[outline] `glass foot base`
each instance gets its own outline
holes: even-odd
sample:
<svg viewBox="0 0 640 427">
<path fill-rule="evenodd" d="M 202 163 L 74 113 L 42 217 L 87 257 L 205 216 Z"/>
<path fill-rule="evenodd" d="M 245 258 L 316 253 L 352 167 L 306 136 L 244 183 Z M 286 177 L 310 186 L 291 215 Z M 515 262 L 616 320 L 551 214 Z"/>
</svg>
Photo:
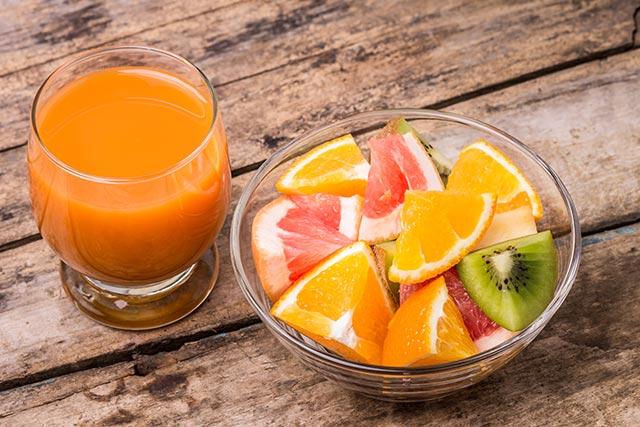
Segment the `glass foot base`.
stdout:
<svg viewBox="0 0 640 427">
<path fill-rule="evenodd" d="M 143 330 L 156 328 L 167 325 L 183 318 L 195 310 L 208 297 L 214 286 L 219 272 L 219 254 L 215 245 L 200 258 L 200 260 L 183 272 L 169 279 L 143 287 L 125 288 L 88 278 L 61 261 L 60 271 L 64 289 L 77 307 L 87 316 L 97 322 L 113 328 L 131 330 Z"/>
</svg>

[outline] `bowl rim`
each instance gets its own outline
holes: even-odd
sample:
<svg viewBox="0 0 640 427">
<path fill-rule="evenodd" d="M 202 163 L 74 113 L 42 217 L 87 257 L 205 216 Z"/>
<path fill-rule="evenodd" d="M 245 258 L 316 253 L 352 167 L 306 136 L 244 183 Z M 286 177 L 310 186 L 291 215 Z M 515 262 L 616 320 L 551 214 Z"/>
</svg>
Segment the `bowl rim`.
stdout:
<svg viewBox="0 0 640 427">
<path fill-rule="evenodd" d="M 231 261 L 237 281 L 246 299 L 270 331 L 280 339 L 285 341 L 312 358 L 344 368 L 366 374 L 396 376 L 436 374 L 473 367 L 483 362 L 497 357 L 527 338 L 531 341 L 538 335 L 564 302 L 570 291 L 576 278 L 581 256 L 581 234 L 578 213 L 567 188 L 553 169 L 537 154 L 523 143 L 507 133 L 489 124 L 460 114 L 443 111 L 417 108 L 399 108 L 375 110 L 352 114 L 326 125 L 320 126 L 295 138 L 289 143 L 275 151 L 256 171 L 243 190 L 232 217 L 230 241 Z M 529 325 L 511 338 L 492 348 L 467 358 L 442 364 L 418 367 L 393 367 L 354 362 L 333 354 L 322 352 L 291 335 L 268 313 L 264 312 L 248 286 L 250 281 L 246 274 L 240 255 L 240 222 L 253 191 L 269 172 L 283 161 L 299 144 L 322 134 L 335 127 L 346 127 L 355 122 L 366 119 L 378 119 L 382 121 L 401 116 L 408 120 L 427 119 L 457 123 L 492 135 L 508 141 L 512 146 L 534 162 L 554 183 L 561 196 L 568 214 L 571 228 L 569 235 L 570 250 L 567 268 L 558 278 L 553 299 L 541 314 Z"/>
</svg>

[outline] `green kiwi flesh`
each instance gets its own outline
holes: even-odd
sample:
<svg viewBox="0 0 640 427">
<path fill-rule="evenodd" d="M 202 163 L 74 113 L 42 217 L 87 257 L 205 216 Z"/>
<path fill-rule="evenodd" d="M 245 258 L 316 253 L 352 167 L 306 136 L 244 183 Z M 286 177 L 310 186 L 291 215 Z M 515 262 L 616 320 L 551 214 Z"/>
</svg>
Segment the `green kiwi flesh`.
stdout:
<svg viewBox="0 0 640 427">
<path fill-rule="evenodd" d="M 391 134 L 397 134 L 404 135 L 411 132 L 422 144 L 436 167 L 443 182 L 446 185 L 448 177 L 451 174 L 452 164 L 443 154 L 430 144 L 426 140 L 421 134 L 417 131 L 403 118 L 399 118 L 391 121 L 378 133 L 378 137 L 382 137 Z"/>
<path fill-rule="evenodd" d="M 557 256 L 552 236 L 549 230 L 539 233 L 511 240 L 472 252 L 463 258 L 457 266 L 459 276 L 470 296 L 487 316 L 502 327 L 512 331 L 517 331 L 526 327 L 542 313 L 553 297 L 557 276 Z"/>
</svg>

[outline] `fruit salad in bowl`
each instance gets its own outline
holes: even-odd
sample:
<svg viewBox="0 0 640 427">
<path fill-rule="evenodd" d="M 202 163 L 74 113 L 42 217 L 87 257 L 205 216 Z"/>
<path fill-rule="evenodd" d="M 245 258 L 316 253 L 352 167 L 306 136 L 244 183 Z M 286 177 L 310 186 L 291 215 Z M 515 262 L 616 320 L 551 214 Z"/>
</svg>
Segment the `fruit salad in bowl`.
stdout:
<svg viewBox="0 0 640 427">
<path fill-rule="evenodd" d="M 347 388 L 377 399 L 416 401 L 439 398 L 481 380 L 515 356 L 535 338 L 566 298 L 577 272 L 580 253 L 580 233 L 575 208 L 562 182 L 546 163 L 520 142 L 494 127 L 466 117 L 444 112 L 405 109 L 364 112 L 315 130 L 291 142 L 268 159 L 254 175 L 244 191 L 234 214 L 231 236 L 232 259 L 238 282 L 246 297 L 270 331 L 307 366 Z"/>
</svg>

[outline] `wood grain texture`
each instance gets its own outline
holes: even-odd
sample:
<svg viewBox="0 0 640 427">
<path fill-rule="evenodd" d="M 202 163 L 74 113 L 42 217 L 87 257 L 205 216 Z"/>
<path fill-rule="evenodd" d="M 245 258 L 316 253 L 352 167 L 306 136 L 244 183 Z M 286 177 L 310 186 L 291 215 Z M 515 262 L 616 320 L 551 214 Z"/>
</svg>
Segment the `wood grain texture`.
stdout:
<svg viewBox="0 0 640 427">
<path fill-rule="evenodd" d="M 4 1 L 0 3 L 0 209 L 0 271 L 0 391 L 0 426 L 344 425 L 463 426 L 471 425 L 576 426 L 637 426 L 640 419 L 640 312 L 639 264 L 640 230 L 640 109 L 640 50 L 633 49 L 634 15 L 639 0 L 521 1 L 388 1 L 288 0 L 181 1 L 63 0 Z M 168 327 L 141 333 L 114 331 L 86 319 L 67 299 L 59 282 L 56 257 L 38 236 L 29 208 L 25 161 L 29 106 L 38 86 L 57 65 L 83 49 L 116 43 L 155 45 L 192 59 L 216 85 L 228 134 L 233 168 L 238 170 L 262 160 L 302 132 L 353 112 L 388 107 L 440 105 L 499 126 L 531 146 L 558 172 L 574 197 L 585 233 L 583 261 L 574 289 L 560 311 L 535 342 L 508 366 L 480 384 L 450 398 L 430 404 L 396 405 L 372 401 L 345 391 L 304 368 L 260 324 L 235 283 L 228 253 L 229 219 L 218 241 L 222 256 L 219 282 L 210 297 L 191 317 Z M 246 172 L 232 179 L 234 204 L 251 174 Z"/>
<path fill-rule="evenodd" d="M 631 47 L 635 0 L 608 0 L 573 2 L 539 1 L 534 3 L 494 0 L 490 2 L 438 1 L 423 2 L 403 1 L 320 2 L 288 0 L 274 3 L 255 1 L 238 2 L 212 11 L 137 32 L 123 31 L 118 44 L 148 44 L 174 51 L 196 62 L 217 86 L 230 135 L 236 141 L 241 141 L 243 155 L 231 159 L 235 168 L 262 159 L 301 132 L 352 112 L 392 106 L 424 106 L 591 55 L 598 52 Z M 24 143 L 27 137 L 29 108 L 37 88 L 50 72 L 73 52 L 95 46 L 94 37 L 80 32 L 70 46 L 51 49 L 50 60 L 0 78 L 0 108 L 4 113 L 0 118 L 0 150 Z M 97 7 L 106 9 L 100 16 L 109 16 L 107 27 L 126 27 L 137 9 L 130 10 L 127 2 Z M 65 34 L 66 26 L 56 23 L 61 34 Z M 50 21 L 63 22 L 64 18 L 54 16 Z"/>
<path fill-rule="evenodd" d="M 118 43 L 122 38 L 154 28 L 159 28 L 207 13 L 215 13 L 219 10 L 234 5 L 229 1 L 217 1 L 195 0 L 189 2 L 189 7 L 184 7 L 184 2 L 172 0 L 160 2 L 150 0 L 140 0 L 135 2 L 112 0 L 85 0 L 70 2 L 62 0 L 34 0 L 27 2 L 18 2 L 4 1 L 0 13 L 0 56 L 4 59 L 0 64 L 0 75 L 7 75 L 26 68 L 75 53 L 80 49 L 86 49 L 109 43 Z M 130 19 L 136 17 L 145 19 Z"/>
<path fill-rule="evenodd" d="M 508 365 L 483 382 L 460 393 L 437 402 L 409 405 L 383 403 L 367 399 L 348 392 L 312 373 L 284 350 L 261 324 L 190 343 L 173 352 L 141 357 L 104 368 L 76 373 L 50 381 L 0 393 L 0 421 L 15 427 L 44 423 L 51 426 L 161 425 L 166 426 L 234 425 L 411 426 L 435 426 L 502 425 L 543 426 L 553 425 L 634 427 L 640 417 L 640 338 L 636 332 L 640 326 L 640 290 L 635 279 L 640 273 L 637 254 L 640 249 L 640 227 L 639 223 L 592 236 L 585 241 L 581 272 L 566 302 L 539 337 L 521 354 Z"/>
<path fill-rule="evenodd" d="M 595 61 L 490 94 L 450 106 L 448 110 L 473 116 L 499 127 L 523 141 L 543 157 L 560 175 L 573 197 L 579 212 L 584 233 L 622 222 L 632 222 L 640 218 L 640 176 L 637 172 L 637 166 L 640 162 L 640 124 L 636 99 L 640 96 L 640 50 L 634 50 L 600 61 Z M 0 207 L 0 245 L 37 233 L 30 211 L 26 178 L 26 146 L 0 154 Z M 233 130 L 229 128 L 230 155 L 237 161 L 249 159 L 250 143 L 233 135 Z M 607 188 L 611 191 L 594 191 L 594 188 Z"/>
</svg>

